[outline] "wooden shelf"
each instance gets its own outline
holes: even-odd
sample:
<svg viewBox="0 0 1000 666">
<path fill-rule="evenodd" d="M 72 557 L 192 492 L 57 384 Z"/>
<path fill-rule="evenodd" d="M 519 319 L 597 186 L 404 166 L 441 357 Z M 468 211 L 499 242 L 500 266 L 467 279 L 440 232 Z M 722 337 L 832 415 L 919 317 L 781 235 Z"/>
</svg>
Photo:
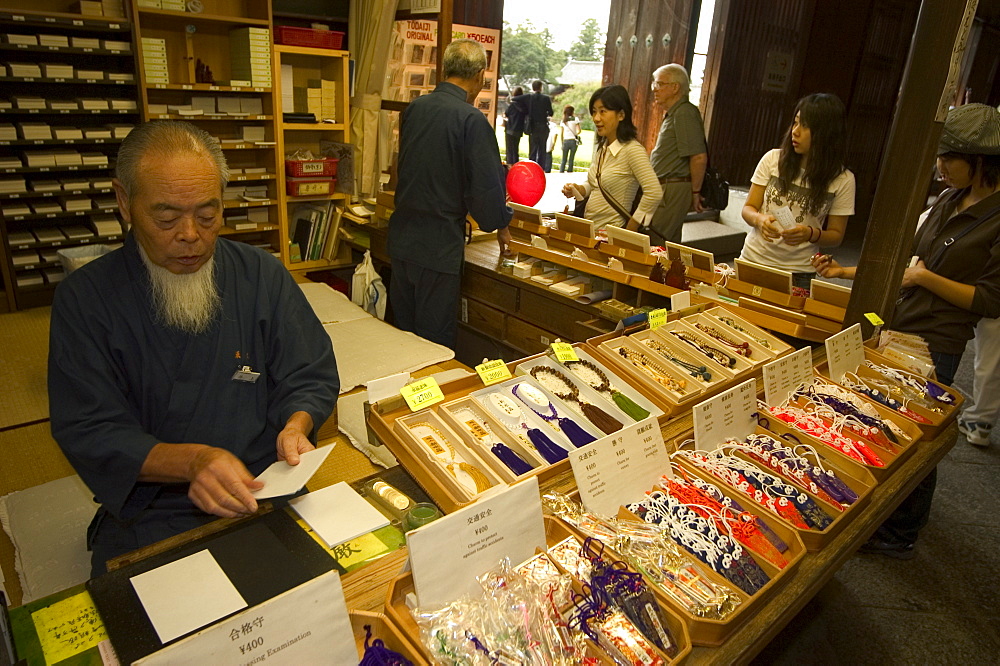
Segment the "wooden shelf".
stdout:
<svg viewBox="0 0 1000 666">
<path fill-rule="evenodd" d="M 269 199 L 265 201 L 237 201 L 231 200 L 222 202 L 224 210 L 246 208 L 264 207 L 276 205 L 280 202 L 275 199 Z"/>
<path fill-rule="evenodd" d="M 66 47 L 14 44 L 9 44 L 5 43 L 0 45 L 0 50 L 16 52 L 55 52 L 69 54 L 113 55 L 130 56 L 134 54 L 131 50 L 121 50 L 97 48 L 79 47 Z"/>
<path fill-rule="evenodd" d="M 258 19 L 212 14 L 187 12 L 139 7 L 138 12 L 140 17 L 145 16 L 192 24 L 201 22 L 229 24 L 239 26 L 249 26 L 264 27 L 270 29 L 271 25 L 269 19 Z"/>
<path fill-rule="evenodd" d="M 263 223 L 252 229 L 236 230 L 224 224 L 220 230 L 219 235 L 224 236 L 231 236 L 276 231 L 279 227 L 275 224 Z"/>
<path fill-rule="evenodd" d="M 283 131 L 290 131 L 295 130 L 300 131 L 304 130 L 311 131 L 342 131 L 346 129 L 345 123 L 289 123 L 281 122 L 278 127 Z"/>
<path fill-rule="evenodd" d="M 225 121 L 236 122 L 252 120 L 259 121 L 273 120 L 273 116 L 267 115 L 237 116 L 229 116 L 207 115 L 186 116 L 171 114 L 149 114 L 149 120 L 181 120 L 190 122 L 211 121 Z"/>
<path fill-rule="evenodd" d="M 7 115 L 139 115 L 139 110 L 107 109 L 67 109 L 63 110 L 41 109 L 0 109 L 0 114 Z"/>
<path fill-rule="evenodd" d="M 46 198 L 61 196 L 74 196 L 86 194 L 103 194 L 113 192 L 113 188 L 86 188 L 86 189 L 63 191 L 64 190 L 55 191 L 41 192 L 29 191 L 13 193 L 0 194 L 0 200 L 9 199 L 23 199 Z"/>
<path fill-rule="evenodd" d="M 267 87 L 239 86 L 227 86 L 203 83 L 157 83 L 155 84 L 148 84 L 145 86 L 147 90 L 170 90 L 193 91 L 206 92 L 271 93 L 273 88 Z M 239 117 L 237 116 L 226 116 L 229 117 Z"/>
<path fill-rule="evenodd" d="M 285 196 L 288 204 L 294 203 L 320 201 L 324 201 L 346 199 L 347 195 L 343 193 L 336 192 L 331 194 L 325 195 L 301 196 L 297 197 L 291 196 Z"/>
<path fill-rule="evenodd" d="M 56 173 L 69 171 L 70 172 L 105 170 L 114 169 L 109 165 L 71 165 L 69 166 L 33 167 L 7 168 L 0 169 L 0 173 L 6 174 L 17 173 Z"/>
<path fill-rule="evenodd" d="M 48 213 L 33 213 L 21 215 L 7 216 L 1 218 L 5 221 L 19 221 L 48 220 L 59 221 L 68 218 L 77 218 L 95 214 L 114 214 L 116 209 L 90 209 L 79 211 L 64 211 Z"/>
<path fill-rule="evenodd" d="M 44 77 L 26 77 L 0 76 L 0 82 L 21 83 L 63 83 L 75 85 L 124 86 L 135 87 L 136 81 L 111 81 L 104 79 L 100 80 L 96 79 L 79 79 L 72 77 L 63 78 L 59 77 L 52 78 Z"/>
<path fill-rule="evenodd" d="M 313 56 L 328 58 L 333 57 L 349 57 L 349 51 L 341 50 L 296 46 L 278 44 L 274 44 L 274 52 L 277 54 L 287 54 Z"/>
<path fill-rule="evenodd" d="M 85 30 L 98 30 L 110 32 L 127 32 L 131 29 L 129 22 L 124 17 L 102 17 L 70 13 L 48 12 L 39 12 L 22 10 L 0 9 L 0 21 L 9 21 L 19 25 L 36 27 L 43 26 L 57 26 L 61 28 L 77 28 Z"/>
<path fill-rule="evenodd" d="M 124 139 L 112 139 L 61 139 L 39 140 L 30 140 L 0 141 L 0 146 L 25 146 L 76 145 L 87 145 L 116 144 L 121 143 Z"/>
<path fill-rule="evenodd" d="M 259 181 L 264 180 L 272 180 L 278 177 L 274 174 L 239 174 L 230 176 L 229 181 L 230 182 Z"/>
<path fill-rule="evenodd" d="M 339 268 L 353 265 L 353 261 L 337 262 L 333 262 L 323 259 L 312 261 L 305 261 L 289 264 L 289 270 L 295 272 L 319 270 L 326 269 Z"/>
</svg>

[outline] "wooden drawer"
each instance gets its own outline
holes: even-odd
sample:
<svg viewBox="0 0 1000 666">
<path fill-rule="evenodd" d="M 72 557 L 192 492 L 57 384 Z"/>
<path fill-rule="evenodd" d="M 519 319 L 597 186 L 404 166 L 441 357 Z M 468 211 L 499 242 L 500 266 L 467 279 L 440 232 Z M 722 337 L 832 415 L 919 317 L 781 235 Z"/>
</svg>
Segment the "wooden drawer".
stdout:
<svg viewBox="0 0 1000 666">
<path fill-rule="evenodd" d="M 483 302 L 488 302 L 501 311 L 512 313 L 516 311 L 518 302 L 518 288 L 466 267 L 463 277 L 462 291 L 463 295 L 471 296 Z"/>
<path fill-rule="evenodd" d="M 527 320 L 537 322 L 544 322 L 547 328 L 554 332 L 567 341 L 583 341 L 574 338 L 578 330 L 577 324 L 580 320 L 589 318 L 588 314 L 566 303 L 564 297 L 558 298 L 532 292 L 527 289 L 522 289 L 517 314 Z"/>
<path fill-rule="evenodd" d="M 545 352 L 548 347 L 558 336 L 552 332 L 538 327 L 512 316 L 507 318 L 506 325 L 506 334 L 505 341 L 510 345 L 528 354 L 536 354 Z"/>
<path fill-rule="evenodd" d="M 461 321 L 477 331 L 501 341 L 504 337 L 506 314 L 474 299 L 462 296 Z"/>
</svg>

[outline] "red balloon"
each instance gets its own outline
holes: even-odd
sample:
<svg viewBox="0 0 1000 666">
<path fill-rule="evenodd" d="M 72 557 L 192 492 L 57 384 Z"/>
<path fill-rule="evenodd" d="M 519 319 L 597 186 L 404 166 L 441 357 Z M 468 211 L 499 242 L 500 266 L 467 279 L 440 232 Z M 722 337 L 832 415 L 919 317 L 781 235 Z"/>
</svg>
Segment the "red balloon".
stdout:
<svg viewBox="0 0 1000 666">
<path fill-rule="evenodd" d="M 545 190 L 546 180 L 542 167 L 532 160 L 522 160 L 510 167 L 506 180 L 506 187 L 512 202 L 527 206 L 534 206 L 541 198 Z"/>
</svg>

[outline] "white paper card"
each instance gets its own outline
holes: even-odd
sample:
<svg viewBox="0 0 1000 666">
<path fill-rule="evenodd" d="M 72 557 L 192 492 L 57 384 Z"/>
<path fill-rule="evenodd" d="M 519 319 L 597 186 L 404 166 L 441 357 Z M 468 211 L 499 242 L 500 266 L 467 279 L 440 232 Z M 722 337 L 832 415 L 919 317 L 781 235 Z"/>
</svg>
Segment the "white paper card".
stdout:
<svg viewBox="0 0 1000 666">
<path fill-rule="evenodd" d="M 669 458 L 656 417 L 650 416 L 644 420 L 626 427 L 618 432 L 595 441 L 570 453 L 569 459 L 584 506 L 590 511 L 607 516 L 615 516 L 620 506 L 641 500 L 659 478 L 665 474 L 671 476 Z"/>
<path fill-rule="evenodd" d="M 389 521 L 385 516 L 371 505 L 345 482 L 340 482 L 333 485 L 293 499 L 288 503 L 302 517 L 329 548 L 388 525 Z"/>
<path fill-rule="evenodd" d="M 300 461 L 298 465 L 290 465 L 284 461 L 276 461 L 255 479 L 265 484 L 263 488 L 252 493 L 256 499 L 264 499 L 292 494 L 302 489 L 323 463 L 334 447 L 335 443 L 300 454 Z"/>
<path fill-rule="evenodd" d="M 691 295 L 689 291 L 683 291 L 670 296 L 671 305 L 670 309 L 675 312 L 677 311 L 691 306 Z"/>
<path fill-rule="evenodd" d="M 846 373 L 855 372 L 865 359 L 860 323 L 854 325 L 828 338 L 825 343 L 830 378 L 837 382 L 841 381 Z"/>
<path fill-rule="evenodd" d="M 247 606 L 246 602 L 208 550 L 203 550 L 147 572 L 134 576 L 130 580 L 161 642 L 165 643 L 220 619 Z"/>
<path fill-rule="evenodd" d="M 290 664 L 354 664 L 359 660 L 339 575 L 333 570 L 215 625 L 135 662 L 137 666 L 159 666 L 189 664 L 240 664 L 263 663 Z"/>
<path fill-rule="evenodd" d="M 790 354 L 770 362 L 763 367 L 763 376 L 766 404 L 776 406 L 783 404 L 793 392 L 812 380 L 812 351 L 810 347 L 804 347 Z"/>
<path fill-rule="evenodd" d="M 756 429 L 756 418 L 752 415 L 757 412 L 756 395 L 756 380 L 752 378 L 745 382 L 712 398 L 695 405 L 693 409 L 695 447 L 700 450 L 714 450 L 728 438 L 743 439 Z"/>
<path fill-rule="evenodd" d="M 399 392 L 401 388 L 410 382 L 410 374 L 407 372 L 402 372 L 385 377 L 373 380 L 367 383 L 368 400 L 372 405 L 388 397 L 399 396 Z"/>
<path fill-rule="evenodd" d="M 546 549 L 546 542 L 537 477 L 532 477 L 486 498 L 482 497 L 475 503 L 408 533 L 407 542 L 415 589 L 420 606 L 434 606 L 446 604 L 465 594 L 478 595 L 480 588 L 476 578 L 494 567 L 506 556 L 513 562 L 521 562 L 533 556 L 536 548 Z"/>
<path fill-rule="evenodd" d="M 771 210 L 771 212 L 781 227 L 786 230 L 798 225 L 797 224 L 793 214 L 788 206 L 782 206 Z"/>
</svg>

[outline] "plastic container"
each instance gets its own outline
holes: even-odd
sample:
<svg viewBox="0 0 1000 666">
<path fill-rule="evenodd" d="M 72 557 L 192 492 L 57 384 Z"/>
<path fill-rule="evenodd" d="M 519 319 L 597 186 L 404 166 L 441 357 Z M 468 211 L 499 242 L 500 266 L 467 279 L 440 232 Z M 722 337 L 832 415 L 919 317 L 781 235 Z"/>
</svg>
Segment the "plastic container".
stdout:
<svg viewBox="0 0 1000 666">
<path fill-rule="evenodd" d="M 309 160 L 285 159 L 286 176 L 296 178 L 307 177 L 311 178 L 326 177 L 336 177 L 339 158 L 319 158 L 321 159 Z"/>
<path fill-rule="evenodd" d="M 112 251 L 113 247 L 106 245 L 93 244 L 76 247 L 60 249 L 56 252 L 66 274 L 68 274 L 88 263 Z"/>
<path fill-rule="evenodd" d="M 331 49 L 341 49 L 345 32 L 285 26 L 276 26 L 277 34 L 277 43 L 285 45 Z"/>
</svg>

